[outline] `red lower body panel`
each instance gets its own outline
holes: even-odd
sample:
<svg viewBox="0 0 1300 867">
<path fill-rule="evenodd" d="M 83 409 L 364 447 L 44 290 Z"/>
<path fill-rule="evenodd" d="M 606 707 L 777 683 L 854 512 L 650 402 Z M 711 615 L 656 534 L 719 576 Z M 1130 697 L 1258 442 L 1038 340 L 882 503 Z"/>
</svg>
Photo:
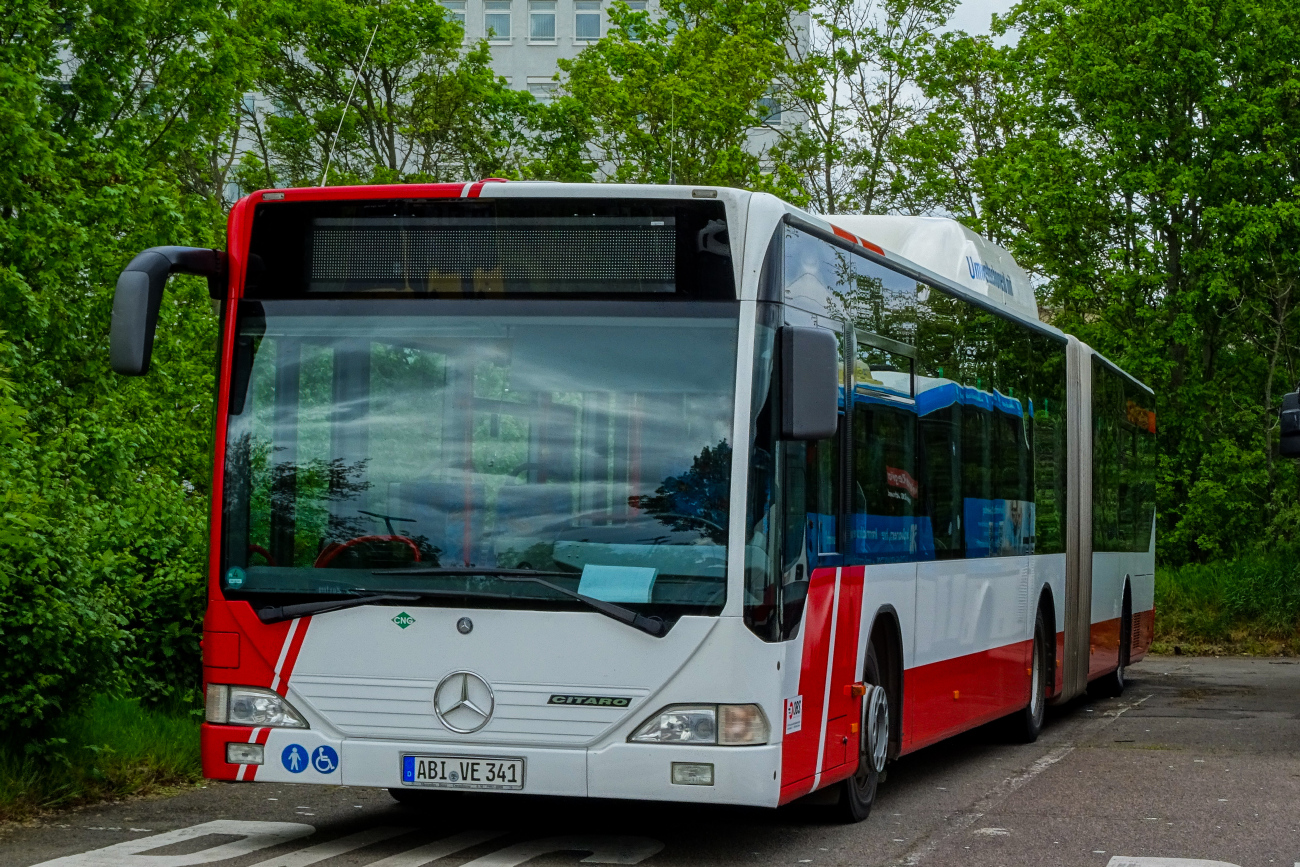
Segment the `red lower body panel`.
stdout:
<svg viewBox="0 0 1300 867">
<path fill-rule="evenodd" d="M 1121 618 L 1112 619 L 1091 624 L 1089 642 L 1089 669 L 1088 680 L 1092 680 L 1110 673 L 1118 667 L 1121 629 Z"/>
<path fill-rule="evenodd" d="M 271 731 L 269 727 L 250 728 L 243 726 L 227 726 L 205 723 L 201 727 L 200 735 L 203 776 L 209 779 L 233 781 L 237 780 L 250 781 L 256 778 L 257 765 L 230 764 L 226 760 L 226 744 L 231 743 L 266 743 Z"/>
<path fill-rule="evenodd" d="M 1032 640 L 1025 640 L 989 650 L 908 669 L 904 675 L 903 752 L 910 752 L 1023 708 L 1029 699 Z"/>
</svg>

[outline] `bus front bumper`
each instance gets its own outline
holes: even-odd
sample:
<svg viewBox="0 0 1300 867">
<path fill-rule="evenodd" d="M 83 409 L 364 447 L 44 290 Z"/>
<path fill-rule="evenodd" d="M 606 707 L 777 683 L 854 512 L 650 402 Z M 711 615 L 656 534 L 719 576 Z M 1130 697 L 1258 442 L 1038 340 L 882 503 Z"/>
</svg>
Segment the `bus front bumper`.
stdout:
<svg viewBox="0 0 1300 867">
<path fill-rule="evenodd" d="M 397 788 L 420 788 L 402 783 L 403 758 L 408 755 L 468 757 L 490 759 L 523 759 L 524 779 L 521 789 L 501 791 L 538 795 L 710 803 L 775 807 L 779 798 L 780 745 L 746 747 L 683 746 L 616 743 L 600 747 L 546 748 L 331 738 L 316 730 L 262 729 L 204 724 L 202 734 L 204 776 L 212 779 Z M 262 765 L 243 765 L 226 761 L 228 744 L 261 744 Z M 680 766 L 674 783 L 674 763 Z"/>
</svg>

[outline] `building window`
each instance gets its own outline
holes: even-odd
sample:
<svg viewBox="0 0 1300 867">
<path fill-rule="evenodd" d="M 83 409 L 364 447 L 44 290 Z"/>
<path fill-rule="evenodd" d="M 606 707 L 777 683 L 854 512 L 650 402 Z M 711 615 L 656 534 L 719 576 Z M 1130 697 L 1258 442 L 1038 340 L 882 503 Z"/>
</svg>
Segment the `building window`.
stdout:
<svg viewBox="0 0 1300 867">
<path fill-rule="evenodd" d="M 446 17 L 460 24 L 463 30 L 466 22 L 466 4 L 465 0 L 443 0 L 442 4 L 447 13 Z"/>
<path fill-rule="evenodd" d="M 761 123 L 776 125 L 781 124 L 782 110 L 781 104 L 775 96 L 769 94 L 759 100 L 759 115 Z"/>
<path fill-rule="evenodd" d="M 529 40 L 535 42 L 552 43 L 556 41 L 556 3 L 552 0 L 532 0 L 529 4 Z"/>
<path fill-rule="evenodd" d="M 484 17 L 485 33 L 490 41 L 509 41 L 511 37 L 511 0 L 486 0 Z"/>
<path fill-rule="evenodd" d="M 575 0 L 575 38 L 579 41 L 595 41 L 600 39 L 601 22 L 600 7 L 600 0 Z"/>
<path fill-rule="evenodd" d="M 553 97 L 557 85 L 553 79 L 547 78 L 529 76 L 527 84 L 529 93 L 539 102 L 544 103 L 549 103 Z"/>
<path fill-rule="evenodd" d="M 646 12 L 649 4 L 643 0 L 629 0 L 625 3 L 631 13 Z M 642 41 L 644 35 L 635 24 L 628 30 L 628 38 L 632 41 L 637 42 Z"/>
</svg>

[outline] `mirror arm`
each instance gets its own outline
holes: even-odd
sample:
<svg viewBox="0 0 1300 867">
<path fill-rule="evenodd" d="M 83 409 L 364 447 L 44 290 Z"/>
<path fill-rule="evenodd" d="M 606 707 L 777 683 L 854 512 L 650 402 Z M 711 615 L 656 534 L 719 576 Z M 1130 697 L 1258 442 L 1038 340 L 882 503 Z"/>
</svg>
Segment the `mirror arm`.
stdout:
<svg viewBox="0 0 1300 867">
<path fill-rule="evenodd" d="M 161 300 L 168 277 L 174 272 L 208 277 L 209 295 L 218 300 L 226 294 L 227 258 L 224 252 L 214 249 L 173 246 L 163 246 L 148 249 L 134 257 L 118 277 L 114 297 L 110 338 L 110 355 L 112 370 L 123 375 L 143 375 L 148 372 Z"/>
</svg>

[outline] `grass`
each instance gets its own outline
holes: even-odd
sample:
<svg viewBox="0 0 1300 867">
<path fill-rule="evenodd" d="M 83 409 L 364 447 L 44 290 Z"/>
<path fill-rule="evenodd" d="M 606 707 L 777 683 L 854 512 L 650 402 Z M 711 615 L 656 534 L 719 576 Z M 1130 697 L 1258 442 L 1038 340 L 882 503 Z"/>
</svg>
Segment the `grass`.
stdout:
<svg viewBox="0 0 1300 867">
<path fill-rule="evenodd" d="M 172 714 L 144 708 L 136 700 L 99 696 L 81 713 L 59 721 L 50 737 L 40 743 L 0 747 L 0 820 L 24 819 L 45 811 L 134 795 L 143 795 L 194 783 L 201 778 L 198 718 L 188 713 Z"/>
<path fill-rule="evenodd" d="M 1216 654 L 1300 655 L 1300 557 L 1281 555 L 1260 555 L 1215 563 L 1157 568 L 1155 579 L 1156 625 L 1152 650 L 1157 653 Z"/>
</svg>

